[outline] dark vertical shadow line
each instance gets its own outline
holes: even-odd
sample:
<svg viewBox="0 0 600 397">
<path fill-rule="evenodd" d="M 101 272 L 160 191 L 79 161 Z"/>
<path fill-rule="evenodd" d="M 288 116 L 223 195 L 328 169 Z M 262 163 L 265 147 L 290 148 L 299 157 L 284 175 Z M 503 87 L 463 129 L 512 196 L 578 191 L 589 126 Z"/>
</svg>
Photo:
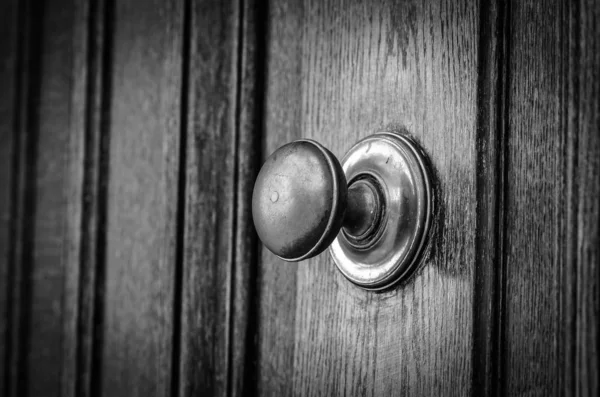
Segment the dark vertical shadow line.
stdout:
<svg viewBox="0 0 600 397">
<path fill-rule="evenodd" d="M 11 202 L 11 246 L 9 271 L 13 289 L 9 302 L 10 317 L 12 322 L 7 335 L 9 343 L 7 366 L 10 370 L 7 380 L 8 395 L 19 396 L 28 394 L 28 380 L 27 355 L 29 347 L 31 324 L 31 273 L 33 269 L 33 262 L 36 202 L 37 151 L 39 131 L 39 100 L 41 79 L 43 12 L 43 5 L 37 5 L 35 11 L 29 1 L 23 1 L 20 6 L 19 13 L 18 66 L 19 74 L 16 92 L 17 101 L 14 131 L 19 135 L 15 140 L 15 154 L 13 166 L 13 188 Z"/>
<path fill-rule="evenodd" d="M 511 19 L 511 1 L 499 1 L 498 18 L 499 23 L 497 32 L 499 53 L 498 59 L 499 69 L 499 77 L 497 81 L 497 98 L 496 107 L 498 115 L 497 120 L 497 145 L 499 152 L 496 169 L 498 181 L 498 190 L 499 204 L 496 209 L 497 233 L 496 256 L 500 259 L 496 276 L 495 285 L 494 310 L 497 323 L 494 329 L 493 338 L 495 342 L 493 354 L 495 358 L 494 367 L 496 391 L 499 396 L 506 395 L 507 386 L 506 381 L 506 368 L 508 360 L 506 333 L 508 323 L 507 302 L 508 272 L 506 248 L 508 244 L 508 235 L 506 231 L 508 224 L 507 212 L 510 187 L 508 181 L 510 163 L 508 145 L 510 138 L 510 90 L 511 78 L 510 71 L 512 42 Z"/>
<path fill-rule="evenodd" d="M 566 80 L 564 107 L 560 109 L 565 115 L 565 120 L 574 119 L 572 134 L 568 143 L 572 156 L 570 160 L 570 171 L 567 177 L 570 179 L 570 188 L 568 193 L 567 202 L 572 204 L 567 206 L 569 212 L 571 233 L 567 236 L 570 260 L 566 264 L 566 271 L 572 270 L 573 274 L 569 280 L 573 283 L 571 290 L 570 305 L 566 308 L 568 312 L 569 332 L 561 343 L 570 344 L 570 355 L 562 370 L 570 372 L 572 388 L 571 395 L 577 395 L 577 375 L 579 368 L 577 360 L 577 345 L 579 344 L 577 328 L 577 314 L 579 310 L 578 294 L 579 290 L 579 277 L 581 262 L 578 249 L 579 223 L 579 215 L 581 199 L 580 195 L 578 171 L 579 167 L 579 141 L 580 131 L 579 114 L 570 114 L 570 109 L 575 109 L 576 113 L 582 109 L 580 96 L 581 54 L 582 36 L 581 5 L 579 1 L 574 1 L 566 3 L 569 13 L 566 18 L 562 18 L 562 24 L 567 24 L 567 33 L 563 35 L 567 42 L 567 48 L 566 55 L 563 55 L 562 61 L 567 63 Z M 573 99 L 569 97 L 569 88 L 572 84 Z M 573 38 L 574 46 L 571 41 L 570 29 L 573 29 Z M 573 26 L 569 26 L 565 21 L 571 22 Z M 566 130 L 569 131 L 568 124 L 565 124 Z M 559 317 L 559 326 L 563 323 Z M 568 50 L 573 47 L 573 54 Z M 568 105 L 572 102 L 573 107 Z"/>
<path fill-rule="evenodd" d="M 259 171 L 263 156 L 264 122 L 266 80 L 266 38 L 268 18 L 268 1 L 255 1 L 252 10 L 254 14 L 254 36 L 255 42 L 254 65 L 255 78 L 254 91 L 254 101 L 252 131 L 253 135 L 252 144 L 253 162 L 252 166 L 255 174 Z M 256 234 L 252 242 L 251 262 L 248 277 L 248 308 L 245 338 L 246 353 L 244 359 L 244 369 L 243 378 L 244 390 L 251 396 L 258 395 L 257 384 L 257 360 L 258 348 L 257 344 L 259 325 L 259 301 L 258 272 L 260 253 L 258 241 Z"/>
<path fill-rule="evenodd" d="M 13 138 L 12 145 L 10 192 L 9 249 L 8 253 L 7 286 L 6 296 L 7 302 L 5 344 L 6 348 L 4 358 L 4 377 L 5 381 L 3 395 L 12 397 L 15 383 L 14 375 L 20 372 L 14 368 L 19 366 L 19 356 L 15 353 L 14 342 L 18 340 L 18 321 L 16 317 L 19 312 L 17 305 L 20 303 L 18 299 L 21 269 L 16 267 L 19 261 L 17 257 L 18 253 L 20 222 L 22 188 L 24 167 L 24 156 L 22 147 L 26 141 L 22 125 L 26 118 L 24 106 L 27 96 L 23 94 L 27 86 L 27 74 L 25 70 L 27 47 L 29 25 L 28 20 L 28 2 L 24 0 L 19 3 L 17 11 L 16 66 L 16 80 L 14 94 L 14 113 L 12 129 Z"/>
<path fill-rule="evenodd" d="M 473 350 L 472 354 L 473 366 L 472 391 L 473 395 L 504 395 L 503 374 L 503 365 L 504 333 L 506 262 L 504 254 L 506 218 L 505 209 L 507 186 L 507 166 L 508 112 L 507 108 L 508 88 L 508 33 L 507 2 L 495 0 L 482 0 L 480 4 L 477 98 L 478 105 L 477 122 L 477 156 L 476 183 L 477 201 L 475 250 L 476 254 L 473 325 Z"/>
<path fill-rule="evenodd" d="M 78 306 L 76 367 L 75 396 L 91 396 L 94 365 L 95 336 L 97 331 L 95 321 L 96 315 L 97 285 L 103 280 L 98 277 L 104 264 L 102 258 L 104 245 L 98 244 L 102 237 L 103 213 L 106 191 L 101 185 L 104 170 L 103 165 L 107 155 L 103 148 L 103 143 L 106 139 L 106 131 L 102 129 L 102 116 L 104 95 L 103 86 L 105 40 L 106 4 L 105 0 L 89 0 L 86 52 L 86 64 L 87 72 L 85 92 L 86 101 L 85 108 L 85 116 L 83 172 L 83 184 L 80 259 L 80 273 L 78 297 Z"/>
<path fill-rule="evenodd" d="M 482 0 L 480 3 L 479 18 L 478 65 L 477 90 L 476 185 L 477 208 L 476 213 L 476 230 L 475 247 L 476 259 L 473 308 L 473 344 L 472 359 L 473 363 L 472 384 L 473 395 L 490 395 L 494 387 L 493 369 L 494 361 L 492 354 L 493 346 L 493 330 L 495 326 L 494 299 L 495 291 L 495 274 L 498 268 L 498 258 L 496 254 L 497 235 L 496 222 L 498 199 L 497 157 L 499 153 L 496 138 L 499 132 L 495 123 L 497 116 L 495 105 L 498 94 L 495 84 L 498 77 L 498 38 L 495 31 L 498 15 L 497 5 L 494 0 Z"/>
<path fill-rule="evenodd" d="M 171 359 L 171 397 L 177 397 L 180 392 L 181 367 L 180 363 L 181 353 L 181 340 L 183 300 L 183 277 L 185 253 L 185 235 L 186 229 L 185 225 L 187 185 L 187 139 L 188 127 L 190 64 L 191 60 L 191 23 L 192 15 L 191 0 L 185 0 L 183 11 L 182 42 L 182 57 L 180 111 L 180 137 L 178 169 L 178 183 L 176 241 L 176 252 L 174 282 L 173 315 L 173 327 Z"/>
<path fill-rule="evenodd" d="M 559 190 L 555 186 L 554 204 L 560 208 L 566 207 L 565 216 L 565 228 L 560 228 L 560 219 L 556 219 L 559 231 L 554 236 L 554 283 L 558 280 L 564 280 L 564 289 L 558 288 L 555 293 L 556 319 L 566 319 L 566 325 L 562 325 L 557 321 L 557 332 L 554 337 L 555 341 L 552 352 L 555 356 L 557 364 L 554 369 L 553 386 L 556 391 L 566 396 L 572 395 L 567 392 L 572 380 L 571 375 L 561 371 L 562 367 L 566 362 L 572 346 L 567 339 L 570 328 L 569 304 L 572 272 L 561 265 L 571 263 L 571 252 L 568 237 L 572 234 L 570 212 L 570 198 L 571 146 L 569 146 L 569 107 L 565 106 L 569 96 L 570 50 L 569 45 L 570 33 L 569 24 L 559 22 L 556 28 L 556 42 L 555 47 L 558 54 L 563 54 L 558 64 L 557 71 L 557 87 L 553 94 L 557 97 L 558 105 L 556 109 L 558 130 L 566 132 L 558 137 L 559 142 L 558 153 L 553 153 L 560 164 L 560 168 L 563 172 L 557 174 Z M 553 4 L 557 7 L 558 22 L 570 17 L 568 4 Z M 561 229 L 564 229 L 565 252 L 560 251 Z M 564 192 L 564 198 L 559 192 Z M 567 62 L 563 62 L 566 57 Z"/>
<path fill-rule="evenodd" d="M 98 12 L 103 14 L 102 20 L 97 26 L 103 30 L 97 35 L 101 37 L 102 44 L 97 49 L 97 53 L 100 58 L 100 80 L 97 87 L 100 91 L 97 105 L 99 112 L 97 123 L 99 127 L 97 184 L 96 188 L 97 194 L 96 234 L 95 281 L 93 297 L 93 341 L 90 374 L 89 395 L 93 397 L 102 396 L 102 357 L 104 337 L 104 313 L 106 270 L 106 250 L 107 232 L 106 228 L 108 207 L 108 192 L 110 149 L 110 129 L 112 86 L 112 60 L 114 21 L 114 0 L 102 0 L 105 7 L 99 7 Z"/>
<path fill-rule="evenodd" d="M 573 201 L 574 193 L 572 184 L 575 173 L 573 167 L 573 156 L 577 154 L 571 139 L 572 133 L 571 127 L 576 127 L 576 123 L 569 123 L 572 117 L 569 104 L 571 97 L 571 61 L 576 61 L 572 59 L 571 44 L 571 35 L 572 31 L 570 25 L 572 5 L 559 2 L 555 5 L 558 24 L 555 28 L 556 42 L 555 46 L 557 53 L 562 55 L 558 60 L 557 75 L 557 88 L 555 93 L 558 104 L 555 112 L 558 116 L 557 124 L 560 131 L 565 131 L 558 137 L 559 145 L 555 153 L 551 153 L 559 163 L 558 181 L 554 196 L 554 204 L 566 211 L 558 216 L 565 218 L 565 224 L 563 228 L 559 219 L 557 220 L 559 229 L 564 229 L 564 236 L 559 230 L 555 238 L 554 281 L 558 283 L 554 298 L 557 309 L 555 343 L 552 350 L 557 364 L 554 368 L 552 385 L 559 395 L 572 396 L 571 390 L 574 386 L 574 372 L 568 369 L 569 365 L 576 364 L 570 360 L 576 348 L 574 341 L 575 334 L 571 333 L 575 317 L 573 310 L 576 300 L 575 289 L 577 265 L 573 248 L 573 240 L 576 235 L 573 220 L 573 211 L 577 204 Z M 562 245 L 562 251 L 560 241 L 565 241 Z"/>
<path fill-rule="evenodd" d="M 74 389 L 77 396 L 89 396 L 82 383 L 85 371 L 89 370 L 86 350 L 83 345 L 85 337 L 91 331 L 88 326 L 86 313 L 89 309 L 88 294 L 93 287 L 90 283 L 94 278 L 92 274 L 94 262 L 89 262 L 92 249 L 91 242 L 94 238 L 94 233 L 90 229 L 90 224 L 96 219 L 94 211 L 96 202 L 95 197 L 96 178 L 95 170 L 97 166 L 95 158 L 95 132 L 93 123 L 96 88 L 94 83 L 98 71 L 96 65 L 95 17 L 98 13 L 98 6 L 97 1 L 91 0 L 88 3 L 86 52 L 86 68 L 87 75 L 85 85 L 85 125 L 83 145 L 84 147 L 82 193 L 82 209 L 79 258 L 78 300 L 77 311 L 76 375 Z"/>
<path fill-rule="evenodd" d="M 493 139 L 497 131 L 493 131 L 492 121 L 496 115 L 493 108 L 490 104 L 496 92 L 493 85 L 494 71 L 497 66 L 494 61 L 496 45 L 493 29 L 497 16 L 489 0 L 482 0 L 480 3 L 479 18 L 478 67 L 477 96 L 477 130 L 476 145 L 477 149 L 476 172 L 476 229 L 475 248 L 476 258 L 473 309 L 473 343 L 472 360 L 473 364 L 472 383 L 472 394 L 478 396 L 490 395 L 493 383 L 492 372 L 490 368 L 493 364 L 491 355 L 492 331 L 494 324 L 493 302 L 494 292 L 494 274 L 497 268 L 497 259 L 494 254 L 495 234 L 494 225 L 489 223 L 490 212 L 495 212 L 497 181 L 494 174 L 495 170 L 494 158 L 497 154 Z"/>
<path fill-rule="evenodd" d="M 234 316 L 235 304 L 235 287 L 237 255 L 237 230 L 238 226 L 236 209 L 238 202 L 238 189 L 240 182 L 239 174 L 240 158 L 240 141 L 243 80 L 244 76 L 243 70 L 244 62 L 244 38 L 245 0 L 238 0 L 238 24 L 236 57 L 236 83 L 234 121 L 233 151 L 232 155 L 234 160 L 233 171 L 233 194 L 231 206 L 233 214 L 231 231 L 232 235 L 231 252 L 231 266 L 229 274 L 228 314 L 227 363 L 227 385 L 226 390 L 227 396 L 232 396 L 234 378 L 233 373 L 234 346 L 235 322 Z"/>
</svg>

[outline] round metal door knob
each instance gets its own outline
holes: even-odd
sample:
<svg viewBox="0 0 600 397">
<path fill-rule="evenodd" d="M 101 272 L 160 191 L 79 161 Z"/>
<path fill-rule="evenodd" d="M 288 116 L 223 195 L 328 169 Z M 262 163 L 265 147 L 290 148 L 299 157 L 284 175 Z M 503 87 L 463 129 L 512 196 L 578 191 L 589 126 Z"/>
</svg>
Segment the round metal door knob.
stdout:
<svg viewBox="0 0 600 397">
<path fill-rule="evenodd" d="M 267 160 L 260 171 L 255 184 L 252 202 L 253 218 L 258 235 L 268 249 L 283 259 L 290 261 L 298 261 L 309 258 L 318 254 L 328 247 L 338 234 L 346 208 L 347 188 L 345 177 L 340 164 L 334 155 L 317 142 L 310 140 L 299 140 L 283 146 L 274 152 Z"/>
<path fill-rule="evenodd" d="M 377 290 L 389 287 L 404 277 L 418 262 L 430 229 L 433 206 L 432 186 L 424 154 L 410 138 L 396 133 L 382 132 L 363 139 L 351 148 L 340 164 L 332 153 L 315 141 L 304 139 L 285 145 L 274 152 L 262 167 L 255 184 L 252 201 L 252 211 L 257 233 L 267 248 L 283 259 L 289 261 L 300 261 L 317 255 L 331 245 L 330 252 L 340 271 L 348 279 L 363 288 Z"/>
</svg>

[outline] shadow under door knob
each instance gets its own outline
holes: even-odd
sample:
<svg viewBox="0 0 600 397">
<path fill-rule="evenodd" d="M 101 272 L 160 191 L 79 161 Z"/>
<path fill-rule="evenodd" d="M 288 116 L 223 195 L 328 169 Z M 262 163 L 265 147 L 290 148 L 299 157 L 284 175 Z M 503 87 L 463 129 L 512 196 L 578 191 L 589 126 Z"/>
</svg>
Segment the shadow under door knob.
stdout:
<svg viewBox="0 0 600 397">
<path fill-rule="evenodd" d="M 267 160 L 260 171 L 255 184 L 252 200 L 252 213 L 258 235 L 268 249 L 286 261 L 300 261 L 317 255 L 330 246 L 332 255 L 340 271 L 355 284 L 368 289 L 382 289 L 394 283 L 414 265 L 421 251 L 431 222 L 432 196 L 430 180 L 423 153 L 412 140 L 401 134 L 383 132 L 371 136 L 357 143 L 348 153 L 341 164 L 332 153 L 316 141 L 303 139 L 285 145 L 275 151 Z"/>
</svg>

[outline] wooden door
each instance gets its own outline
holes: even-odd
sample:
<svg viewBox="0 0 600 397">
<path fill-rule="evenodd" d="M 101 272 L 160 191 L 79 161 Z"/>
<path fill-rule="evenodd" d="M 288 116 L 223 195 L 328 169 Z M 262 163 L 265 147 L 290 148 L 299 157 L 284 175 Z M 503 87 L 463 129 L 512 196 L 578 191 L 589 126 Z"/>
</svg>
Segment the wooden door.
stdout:
<svg viewBox="0 0 600 397">
<path fill-rule="evenodd" d="M 429 395 L 597 395 L 599 387 L 600 207 L 600 5 L 593 0 L 548 2 L 339 0 L 224 1 L 160 0 L 7 0 L 0 7 L 0 396 L 64 396 Z M 249 210 L 254 179 L 263 160 L 278 147 L 300 137 L 314 138 L 340 158 L 356 141 L 376 131 L 406 129 L 428 153 L 435 171 L 437 213 L 427 253 L 417 271 L 404 283 L 384 293 L 365 292 L 349 283 L 336 269 L 328 253 L 300 263 L 284 263 L 256 240 Z"/>
</svg>

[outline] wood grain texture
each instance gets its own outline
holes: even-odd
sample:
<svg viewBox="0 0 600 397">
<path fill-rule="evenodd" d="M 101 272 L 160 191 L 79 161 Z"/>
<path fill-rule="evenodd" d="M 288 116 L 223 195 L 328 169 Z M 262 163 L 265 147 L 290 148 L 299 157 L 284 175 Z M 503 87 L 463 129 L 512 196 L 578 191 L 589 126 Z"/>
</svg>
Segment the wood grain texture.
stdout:
<svg viewBox="0 0 600 397">
<path fill-rule="evenodd" d="M 28 263 L 23 281 L 25 286 L 21 298 L 24 319 L 20 330 L 23 340 L 22 359 L 24 364 L 19 395 L 77 395 L 75 388 L 78 374 L 77 352 L 80 328 L 78 323 L 81 234 L 83 201 L 84 147 L 86 115 L 87 75 L 87 3 L 61 0 L 45 2 L 44 7 L 31 11 L 40 15 L 38 30 L 40 41 L 36 53 L 39 71 L 36 83 L 38 94 L 30 98 L 34 115 L 28 128 L 33 137 L 30 141 L 30 167 L 34 168 L 28 176 L 29 192 L 34 195 L 29 213 L 31 220 L 25 258 Z"/>
<path fill-rule="evenodd" d="M 12 156 L 7 153 L 6 160 L 14 162 L 5 169 L 13 173 L 12 220 L 10 245 L 12 267 L 7 294 L 11 303 L 9 319 L 10 331 L 5 337 L 10 350 L 2 354 L 2 362 L 7 364 L 2 390 L 8 395 L 90 395 L 81 385 L 86 383 L 91 374 L 89 362 L 92 350 L 93 321 L 82 320 L 94 302 L 89 296 L 94 289 L 94 282 L 84 282 L 94 276 L 93 260 L 81 260 L 87 245 L 95 243 L 95 235 L 85 227 L 94 224 L 94 211 L 89 203 L 95 201 L 94 183 L 87 183 L 88 174 L 97 171 L 97 161 L 89 156 L 99 147 L 92 142 L 97 123 L 88 116 L 88 95 L 94 99 L 95 91 L 88 81 L 97 79 L 96 68 L 88 69 L 88 56 L 95 59 L 89 47 L 94 47 L 95 39 L 89 39 L 88 20 L 95 21 L 96 3 L 52 0 L 41 5 L 25 3 L 20 8 L 20 16 L 15 15 L 16 8 L 4 15 L 12 17 L 12 30 L 19 23 L 20 48 L 7 58 L 2 76 L 13 80 L 6 92 L 18 109 L 7 121 L 12 123 L 2 135 L 8 139 L 8 134 L 15 134 L 12 148 L 8 140 L 1 143 L 2 150 L 15 150 Z M 9 76 L 15 57 L 19 58 L 19 78 Z M 7 31 L 7 41 L 15 38 L 16 32 Z"/>
<path fill-rule="evenodd" d="M 302 37 L 304 10 L 300 2 L 269 2 L 267 13 L 265 81 L 264 115 L 262 152 L 264 161 L 268 155 L 284 144 L 302 137 L 302 109 L 298 102 L 302 97 Z M 295 316 L 298 264 L 283 262 L 261 245 L 257 276 L 257 321 L 255 325 L 256 340 L 256 382 L 254 392 L 258 395 L 291 395 L 292 387 L 294 358 Z"/>
<path fill-rule="evenodd" d="M 201 394 L 223 396 L 228 394 L 229 372 L 233 364 L 229 351 L 232 343 L 230 339 L 232 286 L 235 256 L 235 227 L 237 146 L 237 111 L 238 57 L 240 13 L 238 1 L 192 2 L 190 11 L 189 48 L 189 77 L 187 98 L 185 212 L 184 250 L 180 373 L 181 379 L 180 396 L 189 396 Z"/>
<path fill-rule="evenodd" d="M 71 87 L 75 53 L 72 45 L 74 34 L 72 3 L 48 4 L 43 10 L 41 25 L 41 52 L 39 96 L 36 100 L 37 123 L 34 128 L 36 137 L 35 158 L 35 178 L 28 181 L 34 185 L 34 215 L 31 243 L 27 247 L 31 254 L 27 278 L 27 324 L 22 331 L 27 339 L 27 348 L 22 353 L 26 362 L 26 370 L 23 394 L 29 396 L 58 395 L 61 389 L 62 363 L 70 342 L 75 340 L 70 338 L 63 341 L 63 317 L 71 315 L 65 312 L 67 299 L 63 300 L 68 267 L 78 266 L 78 247 L 74 244 L 78 239 L 81 199 L 80 191 L 81 151 L 70 146 L 81 146 L 80 134 L 72 134 L 70 129 Z"/>
<path fill-rule="evenodd" d="M 68 269 L 70 277 L 65 285 L 67 299 L 77 304 L 72 321 L 68 323 L 67 337 L 76 338 L 77 344 L 75 351 L 70 351 L 68 370 L 63 371 L 63 394 L 86 397 L 96 395 L 99 379 L 99 354 L 101 347 L 101 324 L 98 320 L 101 316 L 102 301 L 103 297 L 100 292 L 104 287 L 104 256 L 106 209 L 107 149 L 108 137 L 106 110 L 108 105 L 107 80 L 110 44 L 108 39 L 111 14 L 111 3 L 104 0 L 94 0 L 86 2 L 78 2 L 76 19 L 88 22 L 85 31 L 80 27 L 74 38 L 79 45 L 79 54 L 85 54 L 85 58 L 81 56 L 77 58 L 79 63 L 77 69 L 80 73 L 75 87 L 73 101 L 78 104 L 78 112 L 74 112 L 71 129 L 76 132 L 85 131 L 83 138 L 83 157 L 81 183 L 82 202 L 80 223 L 81 231 L 79 246 L 79 267 Z"/>
<path fill-rule="evenodd" d="M 258 161 L 255 155 L 260 136 L 257 132 L 256 69 L 256 44 L 255 3 L 231 1 L 227 2 L 192 2 L 189 35 L 189 71 L 187 114 L 186 176 L 184 249 L 180 377 L 180 396 L 193 396 L 198 394 L 219 396 L 243 394 L 246 388 L 245 373 L 248 320 L 251 296 L 250 291 L 252 269 L 256 261 L 255 254 L 256 244 L 249 204 Z"/>
<path fill-rule="evenodd" d="M 502 348 L 501 344 L 502 332 L 503 277 L 504 193 L 506 189 L 505 170 L 506 136 L 506 89 L 507 39 L 507 2 L 482 1 L 480 14 L 478 97 L 477 164 L 476 180 L 477 202 L 476 262 L 474 287 L 473 360 L 473 395 L 480 396 L 501 395 L 501 388 Z"/>
<path fill-rule="evenodd" d="M 77 322 L 80 227 L 82 200 L 81 184 L 83 149 L 82 121 L 85 117 L 85 69 L 86 55 L 83 48 L 88 21 L 82 17 L 87 3 L 64 1 L 48 1 L 45 5 L 25 3 L 21 8 L 20 27 L 20 78 L 16 79 L 18 92 L 13 99 L 19 109 L 14 127 L 18 137 L 15 147 L 13 168 L 14 188 L 12 211 L 11 243 L 12 257 L 10 334 L 7 339 L 11 351 L 5 356 L 9 380 L 4 389 L 7 395 L 32 396 L 54 394 L 72 395 L 76 378 Z"/>
<path fill-rule="evenodd" d="M 600 5 L 592 0 L 539 2 L 458 1 L 396 2 L 389 0 L 271 1 L 267 9 L 254 0 L 191 1 L 48 0 L 0 3 L 0 381 L 1 396 L 326 395 L 595 395 L 599 393 L 600 207 Z M 298 264 L 282 262 L 265 249 L 258 253 L 250 212 L 252 185 L 260 161 L 283 144 L 302 137 L 316 138 L 340 158 L 357 140 L 381 129 L 406 130 L 424 146 L 436 171 L 438 220 L 423 264 L 410 279 L 388 292 L 364 292 L 344 280 L 327 253 Z"/>
<path fill-rule="evenodd" d="M 106 261 L 102 339 L 100 394 L 107 396 L 165 396 L 171 393 L 173 360 L 178 352 L 173 352 L 174 332 L 174 298 L 176 265 L 178 193 L 181 122 L 183 3 L 179 1 L 141 1 L 115 2 L 112 36 L 109 122 L 110 140 L 109 144 L 105 257 Z"/>
<path fill-rule="evenodd" d="M 237 118 L 236 157 L 236 188 L 235 256 L 232 286 L 231 308 L 232 312 L 230 357 L 232 362 L 229 381 L 230 395 L 245 396 L 254 388 L 256 381 L 255 343 L 254 334 L 257 314 L 256 279 L 258 263 L 258 241 L 252 218 L 251 206 L 254 183 L 261 164 L 263 129 L 264 83 L 264 44 L 266 8 L 263 2 L 252 0 L 244 0 L 241 6 L 240 31 L 240 40 L 238 54 Z"/>
<path fill-rule="evenodd" d="M 340 157 L 358 140 L 380 129 L 406 129 L 422 143 L 438 173 L 440 210 L 435 235 L 424 264 L 410 280 L 394 290 L 379 294 L 358 290 L 341 276 L 328 254 L 297 264 L 282 263 L 264 249 L 259 278 L 259 393 L 283 395 L 465 395 L 471 393 L 473 369 L 471 363 L 475 250 L 476 117 L 479 11 L 476 2 L 433 2 L 426 4 L 414 2 L 306 2 L 302 5 L 291 2 L 273 4 L 269 16 L 266 112 L 266 154 L 300 135 L 318 140 Z"/>
<path fill-rule="evenodd" d="M 599 173 L 598 160 L 600 153 L 598 132 L 600 118 L 598 71 L 600 67 L 598 26 L 600 11 L 597 3 L 555 1 L 550 3 L 524 2 L 513 4 L 511 10 L 508 113 L 509 133 L 507 164 L 507 179 L 510 183 L 506 201 L 506 238 L 505 265 L 507 270 L 504 342 L 505 361 L 504 378 L 506 395 L 596 395 L 598 391 L 598 225 L 600 218 L 598 205 Z"/>
<path fill-rule="evenodd" d="M 235 184 L 234 175 L 236 163 L 235 156 L 236 117 L 237 51 L 239 35 L 239 14 L 238 1 L 192 2 L 190 11 L 189 46 L 189 90 L 187 95 L 185 220 L 181 320 L 180 396 L 206 395 L 223 396 L 228 394 L 229 371 L 232 364 L 230 354 L 230 307 L 234 250 Z"/>
<path fill-rule="evenodd" d="M 576 266 L 576 290 L 572 312 L 574 319 L 574 327 L 570 336 L 574 341 L 573 360 L 571 364 L 575 369 L 573 383 L 573 396 L 596 396 L 600 391 L 600 328 L 598 324 L 600 320 L 600 147 L 600 3 L 592 1 L 584 1 L 574 15 L 575 22 L 571 26 L 579 31 L 579 39 L 573 45 L 579 63 L 570 76 L 576 82 L 573 86 L 573 97 L 578 99 L 575 123 L 578 132 L 577 143 L 573 150 L 577 152 L 577 163 L 574 172 L 576 203 L 577 230 L 573 248 Z"/>
<path fill-rule="evenodd" d="M 13 163 L 16 159 L 16 153 L 18 137 L 16 131 L 18 116 L 18 90 L 19 72 L 17 67 L 20 55 L 18 48 L 19 28 L 24 30 L 24 26 L 19 26 L 20 20 L 18 1 L 12 1 L 0 2 L 0 84 L 3 88 L 0 92 L 0 393 L 8 396 L 9 386 L 9 359 L 10 343 L 9 338 L 13 300 L 11 295 L 13 274 L 12 261 L 13 232 L 12 227 L 12 214 L 16 174 Z"/>
</svg>

